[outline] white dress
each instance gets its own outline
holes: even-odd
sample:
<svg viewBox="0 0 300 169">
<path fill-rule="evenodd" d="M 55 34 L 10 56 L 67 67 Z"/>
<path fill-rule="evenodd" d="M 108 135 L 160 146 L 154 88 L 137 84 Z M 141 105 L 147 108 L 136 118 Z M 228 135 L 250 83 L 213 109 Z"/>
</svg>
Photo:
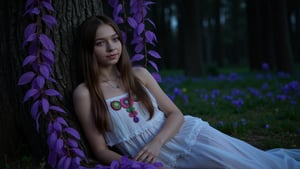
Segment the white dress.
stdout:
<svg viewBox="0 0 300 169">
<path fill-rule="evenodd" d="M 252 146 L 245 142 L 229 136 L 213 128 L 206 122 L 198 118 L 190 116 L 185 116 L 183 124 L 178 133 L 162 147 L 157 161 L 162 162 L 167 169 L 199 169 L 203 168 L 208 169 L 263 169 L 300 169 L 300 149 L 274 149 L 267 151 L 263 151 Z M 134 158 L 139 151 L 146 144 L 159 132 L 165 121 L 164 114 L 158 109 L 157 104 L 153 96 L 149 92 L 155 108 L 155 113 L 152 119 L 148 120 L 149 116 L 137 100 L 134 100 L 132 106 L 128 104 L 127 94 L 120 95 L 106 100 L 109 109 L 112 122 L 112 131 L 105 134 L 106 143 L 110 146 L 116 146 L 122 153 Z"/>
</svg>

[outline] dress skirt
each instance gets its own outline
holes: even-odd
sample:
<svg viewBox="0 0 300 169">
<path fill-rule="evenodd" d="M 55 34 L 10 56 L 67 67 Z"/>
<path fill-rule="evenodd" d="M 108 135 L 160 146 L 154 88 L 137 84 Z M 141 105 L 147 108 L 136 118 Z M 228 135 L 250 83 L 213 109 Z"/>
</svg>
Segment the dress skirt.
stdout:
<svg viewBox="0 0 300 169">
<path fill-rule="evenodd" d="M 189 116 L 184 116 L 184 123 L 175 136 L 162 146 L 159 154 L 157 160 L 164 164 L 165 168 L 172 169 L 300 169 L 300 149 L 274 149 L 267 151 L 261 150 L 241 140 L 234 138 L 219 131 L 212 127 L 206 122 L 197 117 Z M 163 112 L 160 111 L 154 98 L 150 95 L 154 102 L 155 113 L 151 120 L 149 120 L 149 115 L 138 101 L 134 100 L 134 104 L 128 110 L 127 93 L 107 100 L 107 103 L 112 121 L 112 132 L 105 133 L 105 138 L 108 146 L 114 146 L 120 150 L 123 154 L 127 155 L 131 158 L 134 158 L 140 150 L 154 138 L 164 125 L 166 118 Z"/>
</svg>

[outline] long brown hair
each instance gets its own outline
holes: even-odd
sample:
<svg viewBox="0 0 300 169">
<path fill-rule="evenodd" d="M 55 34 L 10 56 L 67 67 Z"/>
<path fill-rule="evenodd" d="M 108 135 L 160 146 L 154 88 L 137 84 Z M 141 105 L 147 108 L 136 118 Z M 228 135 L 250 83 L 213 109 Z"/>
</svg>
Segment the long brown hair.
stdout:
<svg viewBox="0 0 300 169">
<path fill-rule="evenodd" d="M 132 67 L 129 55 L 126 49 L 122 36 L 121 32 L 119 28 L 109 17 L 101 15 L 102 16 L 93 16 L 86 19 L 81 25 L 79 31 L 80 31 L 79 38 L 79 53 L 81 61 L 81 66 L 83 74 L 84 82 L 88 89 L 90 94 L 91 104 L 91 110 L 93 113 L 95 120 L 96 126 L 99 132 L 102 133 L 112 130 L 110 128 L 110 117 L 108 111 L 107 105 L 102 91 L 98 84 L 99 80 L 99 66 L 93 54 L 94 50 L 95 40 L 96 31 L 99 26 L 105 24 L 111 26 L 115 31 L 119 37 L 122 45 L 122 53 L 120 59 L 116 65 L 117 68 L 121 75 L 121 80 L 127 93 L 128 93 L 129 97 L 136 96 L 139 101 L 143 104 L 148 111 L 151 119 L 154 113 L 154 108 L 150 98 L 142 84 L 132 71 Z"/>
</svg>

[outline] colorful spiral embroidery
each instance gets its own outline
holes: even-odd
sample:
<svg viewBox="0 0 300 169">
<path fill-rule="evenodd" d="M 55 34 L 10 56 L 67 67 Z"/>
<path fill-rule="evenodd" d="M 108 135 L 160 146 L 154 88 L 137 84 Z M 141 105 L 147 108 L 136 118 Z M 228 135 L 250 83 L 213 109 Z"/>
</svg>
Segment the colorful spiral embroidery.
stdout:
<svg viewBox="0 0 300 169">
<path fill-rule="evenodd" d="M 130 100 L 128 97 L 123 97 L 125 98 L 121 98 L 120 101 L 112 101 L 110 104 L 110 105 L 112 109 L 117 111 L 121 109 L 122 108 L 126 109 L 127 113 L 128 111 L 128 116 L 133 119 L 134 122 L 137 123 L 139 122 L 139 118 L 137 117 L 138 113 L 135 109 L 135 106 L 134 108 L 133 103 L 137 101 L 137 99 L 135 96 L 134 98 Z"/>
</svg>

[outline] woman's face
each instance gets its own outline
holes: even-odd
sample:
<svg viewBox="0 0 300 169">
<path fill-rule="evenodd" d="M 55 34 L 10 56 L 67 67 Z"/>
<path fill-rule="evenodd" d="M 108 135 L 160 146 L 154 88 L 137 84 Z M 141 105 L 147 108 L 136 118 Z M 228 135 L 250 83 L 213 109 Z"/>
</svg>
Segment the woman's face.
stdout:
<svg viewBox="0 0 300 169">
<path fill-rule="evenodd" d="M 110 25 L 104 24 L 97 28 L 95 39 L 94 48 L 94 55 L 97 59 L 99 65 L 105 67 L 109 66 L 114 65 L 118 62 L 122 52 L 122 45 L 120 39 L 120 38 L 113 28 Z"/>
</svg>

